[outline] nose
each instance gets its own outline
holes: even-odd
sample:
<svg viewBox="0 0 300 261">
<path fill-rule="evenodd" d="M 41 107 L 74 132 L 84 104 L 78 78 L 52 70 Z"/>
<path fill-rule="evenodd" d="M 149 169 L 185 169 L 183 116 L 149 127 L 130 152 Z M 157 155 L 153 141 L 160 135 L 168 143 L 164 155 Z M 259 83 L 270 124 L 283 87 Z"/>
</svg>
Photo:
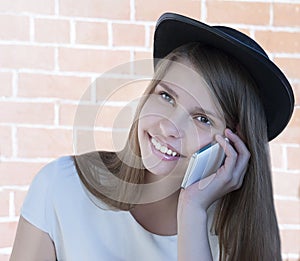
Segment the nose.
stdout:
<svg viewBox="0 0 300 261">
<path fill-rule="evenodd" d="M 168 118 L 165 118 L 167 117 L 161 119 L 159 123 L 159 127 L 161 132 L 165 137 L 176 138 L 182 138 L 184 135 L 184 124 L 183 117 L 181 117 L 178 115 L 174 113 L 171 116 L 170 114 Z"/>
</svg>

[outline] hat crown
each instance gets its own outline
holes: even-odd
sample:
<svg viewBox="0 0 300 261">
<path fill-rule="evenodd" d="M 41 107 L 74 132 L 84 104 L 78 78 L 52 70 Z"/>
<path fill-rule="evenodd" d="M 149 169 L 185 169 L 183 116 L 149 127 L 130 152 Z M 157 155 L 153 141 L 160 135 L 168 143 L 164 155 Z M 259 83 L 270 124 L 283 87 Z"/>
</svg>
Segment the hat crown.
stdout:
<svg viewBox="0 0 300 261">
<path fill-rule="evenodd" d="M 242 44 L 247 46 L 247 47 L 252 49 L 257 52 L 269 59 L 268 55 L 266 53 L 260 45 L 251 38 L 245 34 L 232 28 L 231 28 L 224 26 L 212 26 L 215 28 L 221 31 L 231 38 L 232 38 L 236 41 L 238 41 Z"/>
</svg>

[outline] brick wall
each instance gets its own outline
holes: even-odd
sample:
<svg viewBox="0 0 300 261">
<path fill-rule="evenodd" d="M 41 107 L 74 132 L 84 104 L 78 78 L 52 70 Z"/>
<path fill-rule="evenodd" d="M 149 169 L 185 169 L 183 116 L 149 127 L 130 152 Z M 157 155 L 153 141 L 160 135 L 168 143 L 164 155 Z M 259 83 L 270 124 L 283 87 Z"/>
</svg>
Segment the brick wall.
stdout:
<svg viewBox="0 0 300 261">
<path fill-rule="evenodd" d="M 73 153 L 73 123 L 77 105 L 89 85 L 103 72 L 117 65 L 136 59 L 151 58 L 152 39 L 155 21 L 162 12 L 169 11 L 179 12 L 212 24 L 223 23 L 237 28 L 257 39 L 267 51 L 269 55 L 286 73 L 293 86 L 296 97 L 295 112 L 287 129 L 271 143 L 272 159 L 275 199 L 282 240 L 283 260 L 300 261 L 300 89 L 300 1 L 296 0 L 247 0 L 243 1 L 185 0 L 22 0 L 15 1 L 2 0 L 0 6 L 0 178 L 0 261 L 8 260 L 16 228 L 21 205 L 32 178 L 44 164 L 59 156 Z M 112 149 L 111 134 L 112 121 L 110 116 L 118 114 L 129 97 L 134 97 L 134 92 L 120 92 L 114 97 L 116 101 L 112 101 L 103 108 L 107 116 L 98 126 L 97 143 L 104 149 Z M 96 96 L 90 88 L 91 93 L 85 93 L 87 98 Z"/>
</svg>

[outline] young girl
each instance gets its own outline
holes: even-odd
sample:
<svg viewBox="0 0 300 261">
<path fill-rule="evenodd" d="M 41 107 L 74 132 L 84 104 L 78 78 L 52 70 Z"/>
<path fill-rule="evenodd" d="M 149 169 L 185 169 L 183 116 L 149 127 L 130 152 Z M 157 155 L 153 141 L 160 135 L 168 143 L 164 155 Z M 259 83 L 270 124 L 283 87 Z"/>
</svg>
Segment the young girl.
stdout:
<svg viewBox="0 0 300 261">
<path fill-rule="evenodd" d="M 23 206 L 11 260 L 191 260 L 281 260 L 279 232 L 273 202 L 268 142 L 279 134 L 286 126 L 292 114 L 294 102 L 292 90 L 285 76 L 268 58 L 258 44 L 244 34 L 227 27 L 211 27 L 181 15 L 166 13 L 157 22 L 154 44 L 155 72 L 153 79 L 140 102 L 124 149 L 119 152 L 98 151 L 76 156 L 62 157 L 44 167 L 33 181 Z M 224 162 L 216 172 L 184 189 L 180 187 L 190 159 L 194 152 L 215 141 L 220 144 L 226 155 Z"/>
</svg>

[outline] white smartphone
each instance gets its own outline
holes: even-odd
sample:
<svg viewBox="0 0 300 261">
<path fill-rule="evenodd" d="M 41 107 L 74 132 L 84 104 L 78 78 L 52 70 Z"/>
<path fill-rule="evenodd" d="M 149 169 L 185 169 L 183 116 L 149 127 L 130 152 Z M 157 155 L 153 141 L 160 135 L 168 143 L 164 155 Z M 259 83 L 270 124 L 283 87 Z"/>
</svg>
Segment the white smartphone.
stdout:
<svg viewBox="0 0 300 261">
<path fill-rule="evenodd" d="M 217 143 L 209 144 L 199 150 L 193 154 L 191 158 L 182 183 L 180 187 L 185 188 L 206 177 L 216 172 L 221 166 L 224 162 L 225 158 L 225 153 L 222 147 Z"/>
</svg>

